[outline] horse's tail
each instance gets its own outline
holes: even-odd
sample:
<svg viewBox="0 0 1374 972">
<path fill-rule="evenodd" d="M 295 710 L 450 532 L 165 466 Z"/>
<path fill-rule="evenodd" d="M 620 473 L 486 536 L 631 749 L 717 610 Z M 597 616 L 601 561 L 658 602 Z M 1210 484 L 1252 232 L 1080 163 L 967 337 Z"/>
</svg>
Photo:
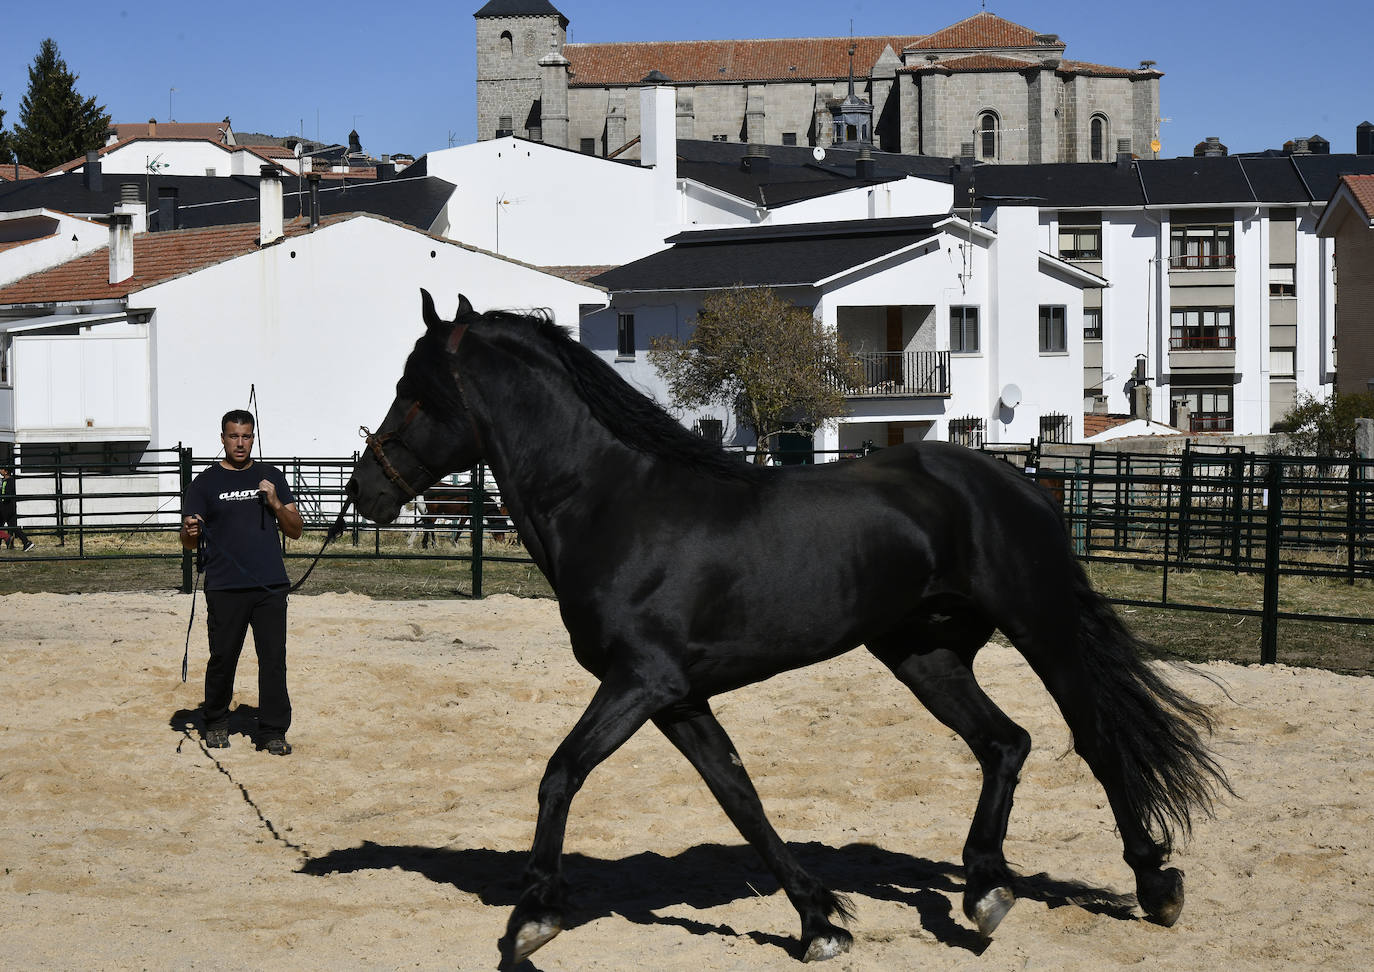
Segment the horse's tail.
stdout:
<svg viewBox="0 0 1374 972">
<path fill-rule="evenodd" d="M 1193 700 L 1165 680 L 1148 659 L 1149 647 L 1126 628 L 1108 601 L 1093 589 L 1081 569 L 1076 569 L 1073 588 L 1080 609 L 1079 644 L 1088 673 L 1097 688 L 1097 722 L 1105 746 L 1120 758 L 1125 796 L 1131 814 L 1147 828 L 1166 854 L 1171 850 L 1174 831 L 1190 834 L 1194 812 L 1210 814 L 1218 792 L 1233 793 L 1226 775 L 1205 741 L 1214 728 L 1208 707 Z"/>
</svg>

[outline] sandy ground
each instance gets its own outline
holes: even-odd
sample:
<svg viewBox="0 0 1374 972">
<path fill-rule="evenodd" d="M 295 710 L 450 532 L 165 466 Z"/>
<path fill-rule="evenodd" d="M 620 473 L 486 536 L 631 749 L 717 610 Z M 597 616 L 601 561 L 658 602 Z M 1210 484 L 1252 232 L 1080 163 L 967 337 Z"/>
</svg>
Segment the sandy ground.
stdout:
<svg viewBox="0 0 1374 972">
<path fill-rule="evenodd" d="M 199 701 L 204 659 L 203 603 L 197 611 L 189 685 L 178 678 L 190 599 L 164 595 L 18 595 L 0 597 L 4 705 L 0 712 L 0 966 L 17 969 L 493 969 L 531 834 L 542 765 L 591 692 L 591 679 L 574 666 L 554 603 L 499 596 L 484 601 L 375 602 L 357 595 L 297 596 L 291 604 L 292 757 L 270 757 L 237 733 L 229 750 L 207 751 L 187 725 Z M 988 691 L 1036 737 L 1013 815 L 1007 856 L 1024 876 L 1019 901 L 990 944 L 978 939 L 960 913 L 960 850 L 977 790 L 976 767 L 966 750 L 863 652 L 717 699 L 717 710 L 752 772 L 776 825 L 816 874 L 854 899 L 856 946 L 827 969 L 1369 968 L 1374 962 L 1370 872 L 1374 857 L 1374 682 L 1310 670 L 1213 666 L 1232 698 L 1192 675 L 1187 686 L 1218 707 L 1217 747 L 1239 792 L 1175 857 L 1188 874 L 1188 902 L 1179 925 L 1167 930 L 1140 919 L 1101 791 L 1069 748 L 1068 733 L 1040 685 L 1011 650 L 990 646 L 978 663 Z M 521 967 L 528 970 L 788 970 L 798 967 L 796 914 L 682 759 L 649 729 L 595 772 L 573 806 L 565 870 L 573 890 L 570 928 Z M 257 672 L 249 650 L 239 671 L 238 729 L 250 727 Z"/>
</svg>

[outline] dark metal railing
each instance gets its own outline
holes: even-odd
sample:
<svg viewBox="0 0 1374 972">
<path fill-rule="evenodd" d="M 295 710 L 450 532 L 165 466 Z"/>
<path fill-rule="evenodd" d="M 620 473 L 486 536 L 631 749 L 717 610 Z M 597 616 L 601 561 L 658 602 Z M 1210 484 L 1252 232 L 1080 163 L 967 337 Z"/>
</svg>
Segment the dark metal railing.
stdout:
<svg viewBox="0 0 1374 972">
<path fill-rule="evenodd" d="M 899 351 L 895 352 L 856 352 L 851 355 L 858 365 L 857 382 L 843 387 L 847 397 L 888 397 L 934 395 L 946 395 L 950 394 L 949 351 Z"/>
</svg>

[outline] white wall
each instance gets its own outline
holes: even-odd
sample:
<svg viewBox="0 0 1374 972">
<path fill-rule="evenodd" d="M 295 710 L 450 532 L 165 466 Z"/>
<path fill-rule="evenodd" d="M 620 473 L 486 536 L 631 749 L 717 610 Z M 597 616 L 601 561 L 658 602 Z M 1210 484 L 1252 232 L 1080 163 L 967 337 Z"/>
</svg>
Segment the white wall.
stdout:
<svg viewBox="0 0 1374 972">
<path fill-rule="evenodd" d="M 772 208 L 764 221 L 771 224 L 781 224 L 942 214 L 950 212 L 953 202 L 953 185 L 912 177 L 905 178 L 874 186 L 864 186 Z"/>
<path fill-rule="evenodd" d="M 62 263 L 108 245 L 109 230 L 107 226 L 85 219 L 50 210 L 37 209 L 0 214 L 0 244 L 11 240 L 28 239 L 22 244 L 0 248 L 0 285 L 4 285 L 36 272 Z M 28 233 L 43 232 L 41 237 L 29 238 Z"/>
<path fill-rule="evenodd" d="M 452 317 L 461 291 L 478 310 L 549 308 L 558 324 L 576 326 L 581 306 L 605 303 L 603 292 L 370 217 L 360 217 L 301 236 L 131 296 L 130 304 L 157 308 L 151 325 L 156 386 L 152 436 L 155 448 L 185 442 L 203 456 L 219 451 L 219 418 L 230 408 L 246 407 L 253 386 L 259 410 L 261 444 L 268 456 L 347 456 L 360 447 L 358 426 L 377 427 L 391 401 L 405 358 L 423 331 L 419 289 L 431 291 L 441 316 Z"/>
<path fill-rule="evenodd" d="M 229 148 L 207 140 L 199 139 L 186 140 L 182 139 L 152 140 L 142 139 L 109 151 L 100 157 L 102 176 L 116 178 L 126 175 L 144 176 L 150 173 L 150 164 L 158 166 L 155 174 L 202 176 L 212 173 L 218 176 L 241 175 L 258 175 L 263 164 L 268 164 L 269 160 L 249 150 Z M 71 171 L 83 171 L 84 164 Z"/>
<path fill-rule="evenodd" d="M 92 327 L 77 335 L 38 335 L 18 334 L 13 337 L 15 430 L 17 441 L 85 440 L 138 439 L 146 436 L 150 425 L 149 358 L 146 330 L 140 325 L 123 324 Z"/>
</svg>

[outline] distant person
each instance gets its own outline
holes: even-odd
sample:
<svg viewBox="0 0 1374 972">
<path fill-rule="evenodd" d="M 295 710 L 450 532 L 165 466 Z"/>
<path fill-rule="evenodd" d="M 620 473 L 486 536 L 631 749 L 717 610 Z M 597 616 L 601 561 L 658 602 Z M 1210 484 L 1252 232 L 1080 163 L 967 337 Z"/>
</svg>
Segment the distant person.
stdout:
<svg viewBox="0 0 1374 972">
<path fill-rule="evenodd" d="M 255 421 L 250 411 L 232 410 L 221 418 L 224 458 L 195 477 L 184 498 L 180 539 L 184 549 L 195 549 L 203 538 L 209 657 L 206 668 L 204 704 L 205 742 L 208 748 L 229 747 L 229 711 L 236 668 L 248 628 L 252 629 L 259 669 L 258 746 L 274 755 L 290 755 L 292 748 L 286 739 L 292 713 L 286 678 L 287 580 L 278 531 L 295 540 L 303 534 L 303 521 L 282 471 L 252 458 Z"/>
<path fill-rule="evenodd" d="M 15 495 L 15 484 L 9 467 L 0 466 L 0 529 L 6 532 L 10 538 L 20 540 L 23 552 L 31 551 L 36 545 L 18 525 Z"/>
</svg>

